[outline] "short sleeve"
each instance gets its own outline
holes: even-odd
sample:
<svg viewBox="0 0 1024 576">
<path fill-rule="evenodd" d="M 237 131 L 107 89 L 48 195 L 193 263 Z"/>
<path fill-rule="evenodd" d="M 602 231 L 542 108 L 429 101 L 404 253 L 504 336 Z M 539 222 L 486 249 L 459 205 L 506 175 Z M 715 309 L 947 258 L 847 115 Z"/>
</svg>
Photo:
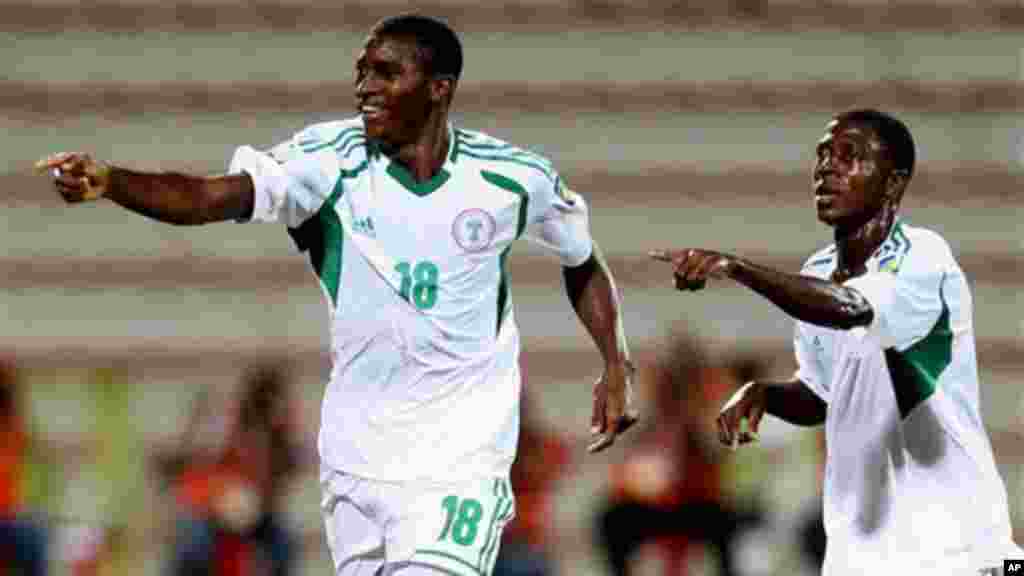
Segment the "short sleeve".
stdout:
<svg viewBox="0 0 1024 576">
<path fill-rule="evenodd" d="M 901 351 L 908 348 L 929 334 L 942 314 L 944 307 L 941 288 L 946 272 L 946 255 L 951 260 L 947 247 L 945 251 L 933 251 L 929 254 L 922 251 L 911 252 L 897 269 L 885 268 L 848 280 L 845 285 L 858 291 L 869 303 L 873 312 L 872 322 L 868 329 L 869 333 L 878 339 L 883 349 L 894 348 Z"/>
<path fill-rule="evenodd" d="M 798 367 L 794 377 L 803 382 L 806 386 L 826 403 L 830 402 L 830 392 L 826 382 L 826 377 L 814 340 L 814 335 L 810 333 L 814 328 L 801 322 L 796 322 L 794 330 L 794 350 L 797 367 Z"/>
<path fill-rule="evenodd" d="M 233 174 L 246 173 L 254 180 L 254 206 L 250 221 L 271 222 L 280 222 L 292 228 L 299 226 L 319 209 L 330 194 L 339 173 L 336 160 L 333 154 L 306 153 L 290 140 L 265 151 L 261 151 L 249 146 L 242 146 L 236 149 L 230 163 L 228 172 Z"/>
<path fill-rule="evenodd" d="M 525 234 L 527 238 L 556 254 L 563 266 L 572 267 L 580 265 L 591 256 L 593 244 L 589 228 L 589 217 L 587 204 L 583 197 L 570 189 L 557 176 L 552 179 L 538 178 L 533 182 L 529 203 L 528 223 Z"/>
</svg>

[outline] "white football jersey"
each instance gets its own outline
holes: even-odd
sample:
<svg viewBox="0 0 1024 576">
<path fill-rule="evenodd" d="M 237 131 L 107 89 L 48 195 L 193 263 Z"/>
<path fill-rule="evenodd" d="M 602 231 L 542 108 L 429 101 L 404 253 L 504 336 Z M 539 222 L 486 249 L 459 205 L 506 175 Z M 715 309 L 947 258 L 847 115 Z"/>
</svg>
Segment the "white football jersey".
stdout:
<svg viewBox="0 0 1024 576">
<path fill-rule="evenodd" d="M 867 263 L 867 273 L 845 282 L 868 300 L 875 314 L 871 326 L 843 331 L 798 322 L 794 336 L 799 378 L 827 404 L 826 434 L 827 454 L 824 493 L 824 519 L 828 539 L 824 574 L 974 574 L 982 568 L 997 567 L 1017 549 L 1013 546 L 1006 493 L 981 416 L 971 296 L 967 281 L 944 239 L 934 232 L 896 221 L 889 236 Z M 803 267 L 803 274 L 828 279 L 837 266 L 835 245 L 814 254 Z"/>
<path fill-rule="evenodd" d="M 357 476 L 388 481 L 447 481 L 506 474 L 514 458 L 518 432 L 520 377 L 518 369 L 519 339 L 504 265 L 512 243 L 523 235 L 550 249 L 565 266 L 580 265 L 592 251 L 585 200 L 565 187 L 547 159 L 483 134 L 449 127 L 450 144 L 447 159 L 437 176 L 417 183 L 403 166 L 388 159 L 366 135 L 360 117 L 310 126 L 266 153 L 243 146 L 236 151 L 229 171 L 250 173 L 256 190 L 253 220 L 283 222 L 300 250 L 308 254 L 328 304 L 331 338 L 332 373 L 322 406 L 319 448 L 324 465 Z"/>
</svg>

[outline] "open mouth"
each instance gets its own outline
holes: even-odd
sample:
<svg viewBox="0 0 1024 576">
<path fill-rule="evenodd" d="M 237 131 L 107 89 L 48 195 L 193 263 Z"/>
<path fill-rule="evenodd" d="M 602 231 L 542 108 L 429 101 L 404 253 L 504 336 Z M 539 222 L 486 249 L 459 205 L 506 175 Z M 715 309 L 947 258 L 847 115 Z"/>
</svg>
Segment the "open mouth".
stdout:
<svg viewBox="0 0 1024 576">
<path fill-rule="evenodd" d="M 368 105 L 360 105 L 359 111 L 363 118 L 368 121 L 379 121 L 386 115 L 386 111 L 382 108 L 378 106 Z"/>
<path fill-rule="evenodd" d="M 815 203 L 818 208 L 826 208 L 832 205 L 839 193 L 834 189 L 828 186 L 828 184 L 822 181 L 815 186 L 814 193 L 814 199 Z"/>
</svg>

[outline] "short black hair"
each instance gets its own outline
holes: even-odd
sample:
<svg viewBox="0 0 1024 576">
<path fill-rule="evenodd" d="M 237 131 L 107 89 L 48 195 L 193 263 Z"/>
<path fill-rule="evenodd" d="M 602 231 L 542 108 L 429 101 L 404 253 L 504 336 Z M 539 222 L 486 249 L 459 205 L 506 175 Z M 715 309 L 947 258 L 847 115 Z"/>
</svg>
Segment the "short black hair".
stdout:
<svg viewBox="0 0 1024 576">
<path fill-rule="evenodd" d="M 380 37 L 384 36 L 410 38 L 420 47 L 418 51 L 423 69 L 434 75 L 450 75 L 457 81 L 461 74 L 463 66 L 463 56 L 461 43 L 457 35 L 451 27 L 441 20 L 413 13 L 406 13 L 384 19 L 376 24 L 371 31 L 372 36 Z"/>
<path fill-rule="evenodd" d="M 835 118 L 842 122 L 853 122 L 866 124 L 872 128 L 889 150 L 894 169 L 906 171 L 908 178 L 913 175 L 916 155 L 915 146 L 912 136 L 908 128 L 903 122 L 891 115 L 875 109 L 854 109 L 841 114 Z"/>
</svg>

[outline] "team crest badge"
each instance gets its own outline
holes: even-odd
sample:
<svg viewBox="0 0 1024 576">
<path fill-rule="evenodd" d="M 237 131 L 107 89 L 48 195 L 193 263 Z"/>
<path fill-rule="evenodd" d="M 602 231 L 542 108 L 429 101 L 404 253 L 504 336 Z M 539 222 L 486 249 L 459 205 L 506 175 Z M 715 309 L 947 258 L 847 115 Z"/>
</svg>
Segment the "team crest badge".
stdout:
<svg viewBox="0 0 1024 576">
<path fill-rule="evenodd" d="M 494 218 L 484 210 L 474 208 L 462 212 L 455 219 L 452 226 L 452 235 L 459 246 L 468 252 L 476 252 L 484 250 L 490 246 L 494 238 L 496 230 L 496 224 Z"/>
</svg>

